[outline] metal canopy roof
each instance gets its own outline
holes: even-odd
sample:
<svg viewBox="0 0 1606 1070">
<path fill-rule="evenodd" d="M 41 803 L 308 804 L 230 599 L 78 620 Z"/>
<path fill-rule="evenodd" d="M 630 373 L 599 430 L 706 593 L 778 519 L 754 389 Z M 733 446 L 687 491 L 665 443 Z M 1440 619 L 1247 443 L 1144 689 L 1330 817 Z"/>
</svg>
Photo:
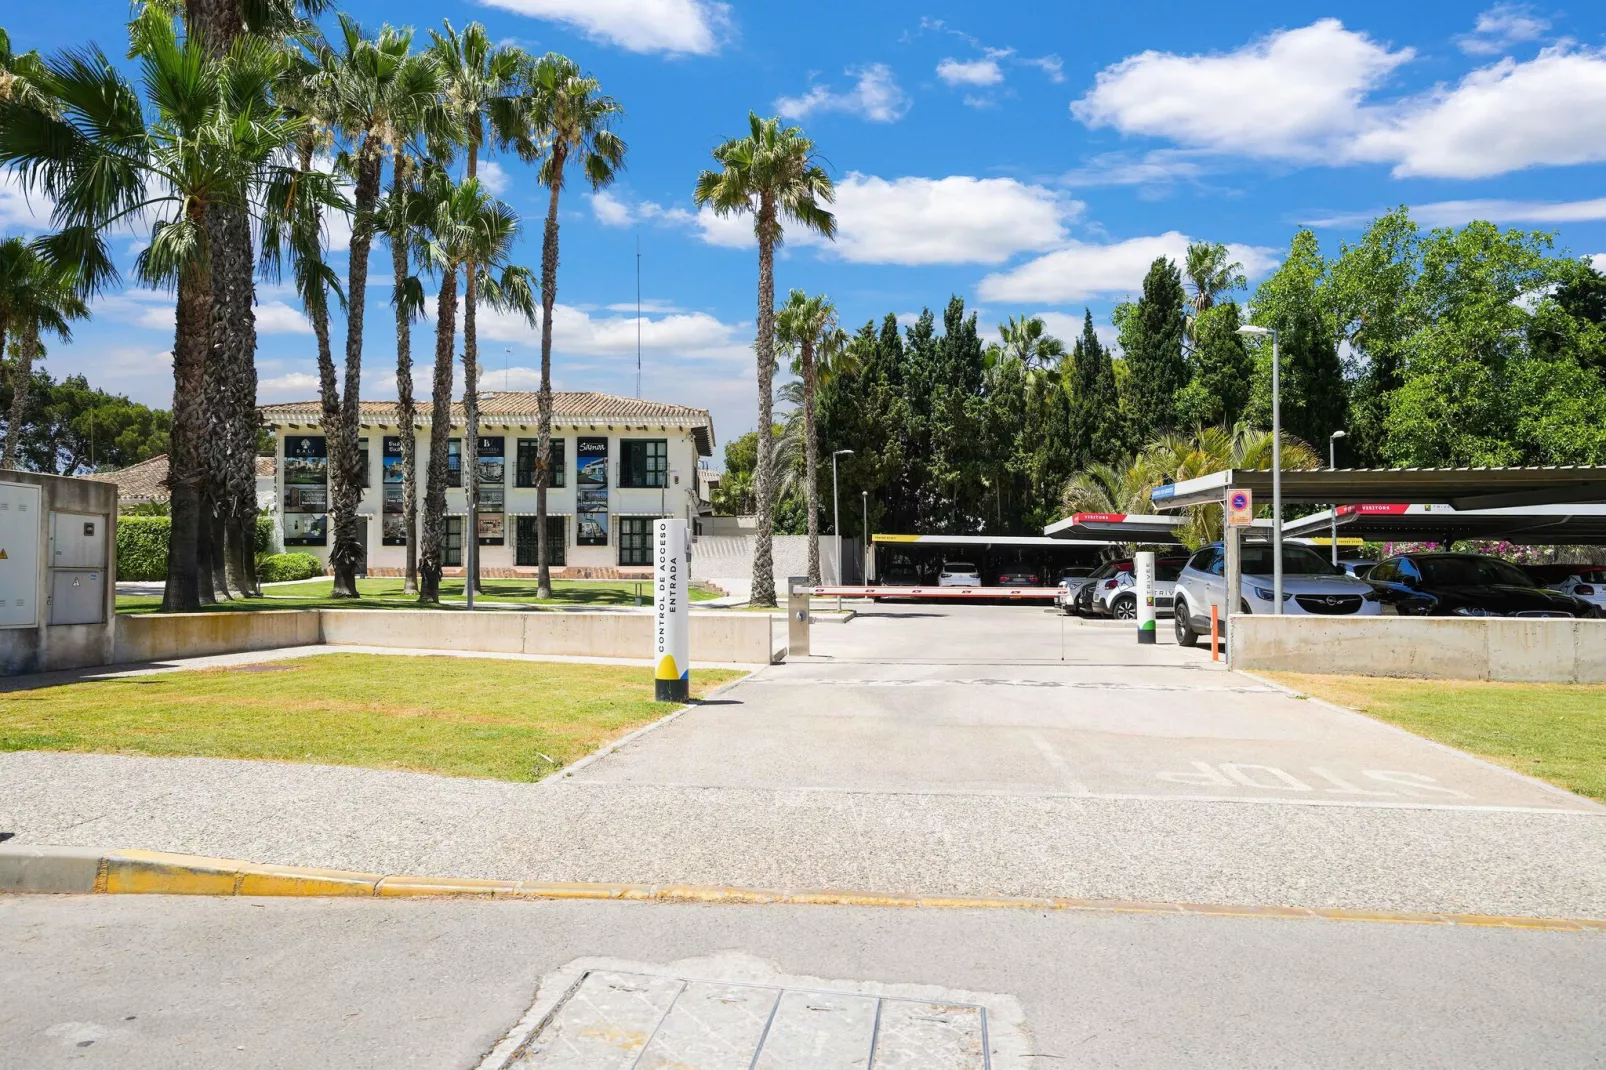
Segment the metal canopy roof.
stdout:
<svg viewBox="0 0 1606 1070">
<path fill-rule="evenodd" d="M 1282 472 L 1282 496 L 1285 504 L 1365 504 L 1387 501 L 1452 505 L 1458 510 L 1503 508 L 1554 504 L 1606 502 L 1606 466 L 1566 466 L 1556 467 L 1362 469 L 1286 471 Z M 1150 498 L 1158 509 L 1172 509 L 1223 502 L 1229 490 L 1249 489 L 1261 505 L 1269 503 L 1272 490 L 1271 470 L 1229 469 L 1155 489 Z"/>
<path fill-rule="evenodd" d="M 872 544 L 885 545 L 938 545 L 1024 547 L 1060 547 L 1082 545 L 1103 547 L 1111 544 L 1109 540 L 1071 540 L 1038 536 L 949 535 L 874 533 L 871 537 Z"/>
<path fill-rule="evenodd" d="M 1047 543 L 1081 539 L 1098 539 L 1123 543 L 1177 543 L 1176 528 L 1186 520 L 1176 516 L 1109 513 L 1077 513 L 1044 528 Z"/>
<path fill-rule="evenodd" d="M 1344 505 L 1284 524 L 1285 536 L 1306 537 L 1330 534 L 1335 511 L 1340 536 L 1357 536 L 1375 541 L 1433 541 L 1473 539 L 1503 539 L 1518 543 L 1544 545 L 1606 545 L 1606 504 L 1532 506 L 1483 510 L 1456 510 L 1443 504 L 1368 504 Z"/>
</svg>

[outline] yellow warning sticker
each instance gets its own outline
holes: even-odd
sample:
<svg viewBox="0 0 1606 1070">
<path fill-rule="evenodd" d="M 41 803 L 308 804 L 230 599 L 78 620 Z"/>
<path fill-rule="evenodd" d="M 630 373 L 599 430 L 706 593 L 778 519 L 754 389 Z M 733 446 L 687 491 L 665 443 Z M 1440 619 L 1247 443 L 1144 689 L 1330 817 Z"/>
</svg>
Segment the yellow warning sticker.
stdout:
<svg viewBox="0 0 1606 1070">
<path fill-rule="evenodd" d="M 6 551 L 4 548 L 0 548 L 0 560 L 7 560 L 8 556 Z"/>
</svg>

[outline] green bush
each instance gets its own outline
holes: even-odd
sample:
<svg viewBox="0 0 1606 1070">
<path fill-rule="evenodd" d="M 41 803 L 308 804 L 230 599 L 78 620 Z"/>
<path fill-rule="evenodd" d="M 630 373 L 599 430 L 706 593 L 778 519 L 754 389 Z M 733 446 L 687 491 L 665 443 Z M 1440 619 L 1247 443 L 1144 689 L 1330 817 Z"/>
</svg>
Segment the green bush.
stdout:
<svg viewBox="0 0 1606 1070">
<path fill-rule="evenodd" d="M 324 566 L 317 557 L 306 553 L 282 553 L 260 556 L 257 561 L 258 582 L 265 583 L 304 580 L 324 575 Z"/>
<path fill-rule="evenodd" d="M 171 522 L 170 517 L 163 515 L 124 515 L 117 519 L 117 580 L 165 581 Z M 273 543 L 274 524 L 271 516 L 259 515 L 255 520 L 253 552 L 260 558 L 270 553 Z M 306 557 L 310 555 L 300 554 L 287 556 Z"/>
<path fill-rule="evenodd" d="M 171 519 L 166 516 L 123 516 L 118 518 L 116 528 L 117 580 L 163 581 L 166 576 Z"/>
</svg>

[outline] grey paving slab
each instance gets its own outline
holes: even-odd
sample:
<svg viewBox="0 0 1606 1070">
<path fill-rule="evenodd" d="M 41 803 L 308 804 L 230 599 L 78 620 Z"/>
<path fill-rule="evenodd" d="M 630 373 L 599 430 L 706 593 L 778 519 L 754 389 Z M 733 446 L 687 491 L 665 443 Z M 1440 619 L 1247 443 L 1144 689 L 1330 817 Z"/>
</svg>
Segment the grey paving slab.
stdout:
<svg viewBox="0 0 1606 1070">
<path fill-rule="evenodd" d="M 753 1070 L 861 1070 L 868 1066 L 876 1031 L 879 1002 L 876 998 L 839 992 L 794 991 L 783 991 Z"/>
</svg>

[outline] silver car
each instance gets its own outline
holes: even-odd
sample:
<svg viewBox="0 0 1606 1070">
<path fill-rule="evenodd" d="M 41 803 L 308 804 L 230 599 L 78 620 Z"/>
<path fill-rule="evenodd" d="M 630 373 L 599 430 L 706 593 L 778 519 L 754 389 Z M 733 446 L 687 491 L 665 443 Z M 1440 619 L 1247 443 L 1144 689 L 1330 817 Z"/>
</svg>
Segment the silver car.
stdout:
<svg viewBox="0 0 1606 1070">
<path fill-rule="evenodd" d="M 1283 548 L 1283 615 L 1373 616 L 1381 614 L 1381 600 L 1371 585 L 1346 573 L 1341 565 L 1336 567 L 1307 547 L 1285 544 Z M 1178 645 L 1193 646 L 1201 635 L 1209 632 L 1212 605 L 1216 608 L 1223 627 L 1226 616 L 1225 552 L 1221 543 L 1207 546 L 1195 553 L 1179 575 L 1174 596 L 1174 627 Z M 1242 546 L 1240 593 L 1233 612 L 1271 615 L 1274 606 L 1273 551 L 1268 543 L 1253 543 Z"/>
</svg>

